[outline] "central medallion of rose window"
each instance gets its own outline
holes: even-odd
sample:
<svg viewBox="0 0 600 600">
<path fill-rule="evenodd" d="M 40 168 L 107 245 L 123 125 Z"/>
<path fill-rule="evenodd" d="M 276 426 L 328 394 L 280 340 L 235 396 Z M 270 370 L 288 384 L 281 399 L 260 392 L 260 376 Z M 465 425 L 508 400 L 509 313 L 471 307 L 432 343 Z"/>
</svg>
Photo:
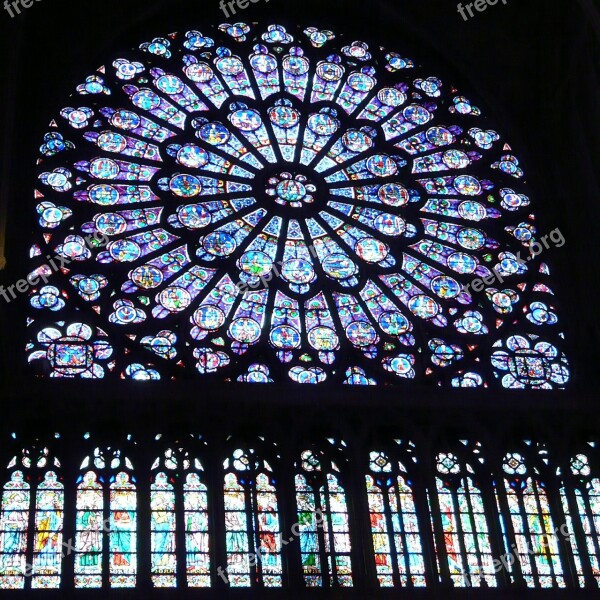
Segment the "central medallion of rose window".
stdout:
<svg viewBox="0 0 600 600">
<path fill-rule="evenodd" d="M 268 186 L 266 190 L 267 195 L 273 197 L 274 201 L 283 206 L 300 207 L 306 204 L 311 204 L 314 200 L 312 193 L 316 191 L 316 187 L 303 175 L 293 175 L 287 172 L 284 172 L 276 176 L 272 177 L 268 180 Z"/>
</svg>

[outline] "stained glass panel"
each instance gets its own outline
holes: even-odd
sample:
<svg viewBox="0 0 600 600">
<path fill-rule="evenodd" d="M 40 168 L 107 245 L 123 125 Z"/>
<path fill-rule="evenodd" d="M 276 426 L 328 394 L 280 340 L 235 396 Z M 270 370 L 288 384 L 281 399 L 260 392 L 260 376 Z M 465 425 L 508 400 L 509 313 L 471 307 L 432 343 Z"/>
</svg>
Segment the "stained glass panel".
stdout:
<svg viewBox="0 0 600 600">
<path fill-rule="evenodd" d="M 152 577 L 154 586 L 161 588 L 176 587 L 176 526 L 175 503 L 175 493 L 173 485 L 165 473 L 161 472 L 157 474 L 151 487 L 151 536 L 152 558 Z"/>
<path fill-rule="evenodd" d="M 137 566 L 137 516 L 136 487 L 126 472 L 120 472 L 111 480 L 110 491 L 110 522 L 109 545 L 109 559 L 110 581 L 112 587 L 135 587 Z"/>
<path fill-rule="evenodd" d="M 77 488 L 76 552 L 75 557 L 75 587 L 80 588 L 102 588 L 102 560 L 104 545 L 104 500 L 102 480 L 94 471 L 88 471 L 83 476 Z"/>
<path fill-rule="evenodd" d="M 488 587 L 496 587 L 497 583 L 487 518 L 483 503 L 482 493 L 472 477 L 463 472 L 475 473 L 470 465 L 465 464 L 464 470 L 457 456 L 451 453 L 437 455 L 437 471 L 446 477 L 436 477 L 436 484 L 447 560 L 451 579 L 456 587 L 481 587 L 484 583 Z"/>
<path fill-rule="evenodd" d="M 0 586 L 4 589 L 16 589 L 23 588 L 25 584 L 27 537 L 29 526 L 30 496 L 30 485 L 25 479 L 22 471 L 15 471 L 8 482 L 4 486 L 2 497 L 2 510 L 0 518 L 0 545 L 1 555 Z"/>
<path fill-rule="evenodd" d="M 525 582 L 529 588 L 539 587 L 544 588 L 565 587 L 564 571 L 558 547 L 556 531 L 545 484 L 536 477 L 529 476 L 525 458 L 519 453 L 507 454 L 504 463 L 504 472 L 512 477 L 503 478 L 516 545 L 516 553 Z"/>
<path fill-rule="evenodd" d="M 370 474 L 366 476 L 366 484 L 370 515 L 370 519 L 378 582 L 381 587 L 409 586 L 422 587 L 426 586 L 425 567 L 421 538 L 413 492 L 408 483 L 405 468 L 400 462 L 396 468 L 384 453 L 370 452 Z"/>
<path fill-rule="evenodd" d="M 189 587 L 207 587 L 211 586 L 210 573 L 210 568 L 208 512 L 208 497 L 206 485 L 202 483 L 198 474 L 189 472 L 184 485 L 184 502 L 186 549 L 187 577 Z"/>
<path fill-rule="evenodd" d="M 64 509 L 64 486 L 58 479 L 56 473 L 50 471 L 45 474 L 44 481 L 39 484 L 36 491 L 35 533 L 34 540 L 32 588 L 58 588 L 61 581 L 62 558 L 63 554 L 62 534 Z"/>
<path fill-rule="evenodd" d="M 570 465 L 574 483 L 575 504 L 578 513 L 574 514 L 570 511 L 566 487 L 561 487 L 561 498 L 564 512 L 567 517 L 566 522 L 573 552 L 580 586 L 584 585 L 585 581 L 582 563 L 581 552 L 586 550 L 594 578 L 600 585 L 600 479 L 592 476 L 589 458 L 583 454 L 579 454 L 572 459 Z M 573 521 L 579 519 L 585 538 L 585 547 L 580 550 L 574 538 L 574 526 Z"/>
<path fill-rule="evenodd" d="M 422 77 L 412 60 L 367 41 L 347 42 L 314 28 L 286 30 L 283 26 L 236 23 L 211 28 L 209 38 L 196 30 L 158 38 L 104 66 L 80 85 L 52 123 L 41 145 L 34 211 L 38 224 L 30 265 L 40 284 L 31 288 L 28 361 L 52 377 L 119 378 L 155 381 L 178 372 L 246 382 L 339 383 L 369 385 L 416 380 L 452 387 L 563 388 L 570 377 L 548 265 L 539 261 L 540 251 L 565 242 L 559 229 L 544 237 L 537 224 L 523 170 L 510 144 L 472 101 L 435 76 Z M 135 363 L 115 349 L 125 346 L 137 351 Z M 77 321 L 66 316 L 83 302 Z"/>
<path fill-rule="evenodd" d="M 326 473 L 322 471 L 320 458 L 308 449 L 302 453 L 301 466 L 303 473 L 295 476 L 296 497 L 301 555 L 305 583 L 307 587 L 352 587 L 353 583 L 350 534 L 347 501 L 345 491 L 339 480 L 339 474 L 331 472 Z M 332 463 L 332 470 L 337 471 L 337 467 Z"/>
<path fill-rule="evenodd" d="M 233 454 L 232 459 L 225 462 L 225 468 L 234 472 L 226 472 L 224 486 L 225 520 L 227 558 L 227 582 L 233 587 L 248 587 L 255 585 L 266 587 L 282 587 L 281 533 L 277 495 L 271 468 L 266 461 L 257 459 L 254 450 L 245 451 L 238 448 Z"/>
</svg>

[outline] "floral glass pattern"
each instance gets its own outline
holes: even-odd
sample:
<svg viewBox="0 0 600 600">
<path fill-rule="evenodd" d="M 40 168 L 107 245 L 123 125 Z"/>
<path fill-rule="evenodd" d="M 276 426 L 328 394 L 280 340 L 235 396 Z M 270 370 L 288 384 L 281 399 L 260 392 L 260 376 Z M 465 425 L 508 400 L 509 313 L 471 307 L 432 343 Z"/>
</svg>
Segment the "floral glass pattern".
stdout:
<svg viewBox="0 0 600 600">
<path fill-rule="evenodd" d="M 523 172 L 508 140 L 499 134 L 474 102 L 397 52 L 316 29 L 236 24 L 156 38 L 100 69 L 81 84 L 52 124 L 41 145 L 35 207 L 39 230 L 31 251 L 31 269 L 43 282 L 31 291 L 29 359 L 52 377 L 117 377 L 151 380 L 177 376 L 182 366 L 197 374 L 236 381 L 368 384 L 431 380 L 448 387 L 563 388 L 570 378 L 547 265 L 536 258 L 540 237 Z M 53 252 L 61 261 L 56 270 L 45 264 Z M 45 314 L 56 321 L 44 325 Z"/>
</svg>

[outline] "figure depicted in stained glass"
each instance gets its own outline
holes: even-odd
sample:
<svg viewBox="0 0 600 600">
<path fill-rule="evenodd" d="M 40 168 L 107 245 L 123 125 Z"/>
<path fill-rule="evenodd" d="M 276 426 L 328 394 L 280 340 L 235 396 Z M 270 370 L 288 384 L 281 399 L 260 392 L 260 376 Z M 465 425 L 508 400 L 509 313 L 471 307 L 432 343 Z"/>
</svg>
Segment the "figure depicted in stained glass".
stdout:
<svg viewBox="0 0 600 600">
<path fill-rule="evenodd" d="M 171 506 L 167 498 L 161 497 L 156 502 L 152 517 L 152 524 L 155 537 L 155 547 L 154 552 L 158 553 L 157 566 L 162 567 L 168 566 L 170 562 L 170 556 L 174 551 L 174 539 L 172 533 L 173 512 L 168 510 Z"/>
<path fill-rule="evenodd" d="M 387 453 L 372 451 L 370 455 L 370 472 L 365 476 L 376 570 L 380 587 L 410 586 L 421 587 L 426 585 L 422 543 L 417 517 L 413 489 L 407 484 L 407 472 L 403 462 L 392 463 Z M 405 446 L 405 456 L 411 458 L 413 443 L 399 440 L 397 444 Z"/>
<path fill-rule="evenodd" d="M 521 570 L 527 586 L 533 588 L 566 587 L 564 569 L 555 533 L 555 521 L 552 515 L 548 495 L 543 481 L 539 475 L 539 469 L 534 470 L 529 466 L 527 458 L 522 453 L 510 453 L 505 456 L 503 467 L 505 475 L 504 485 L 517 545 Z M 546 451 L 540 446 L 540 457 L 545 457 Z"/>
<path fill-rule="evenodd" d="M 63 510 L 64 494 L 62 485 L 57 480 L 56 473 L 50 472 L 46 476 L 44 482 L 38 486 L 36 508 L 36 534 L 34 544 L 34 565 L 42 574 L 60 574 L 60 563 L 62 551 L 62 536 Z"/>
<path fill-rule="evenodd" d="M 1 575 L 6 576 L 24 574 L 24 555 L 26 550 L 29 508 L 29 485 L 24 480 L 22 471 L 17 471 L 12 474 L 11 479 L 5 486 L 2 498 L 2 516 L 0 524 L 1 530 L 2 568 Z"/>
<path fill-rule="evenodd" d="M 81 540 L 80 550 L 81 554 L 80 561 L 81 566 L 98 566 L 99 562 L 101 547 L 101 538 L 102 526 L 95 512 L 84 511 L 81 516 L 80 526 L 82 527 L 80 540 Z"/>
<path fill-rule="evenodd" d="M 272 469 L 267 461 L 258 459 L 254 449 L 244 450 L 238 449 L 233 452 L 232 458 L 225 461 L 226 474 L 224 483 L 225 533 L 229 579 L 232 587 L 248 587 L 254 584 L 266 587 L 282 587 L 281 533 L 276 489 L 272 479 Z"/>
<path fill-rule="evenodd" d="M 127 475 L 123 473 L 118 475 L 117 485 L 127 485 L 125 489 L 118 487 L 113 491 L 111 499 L 112 524 L 113 528 L 111 532 L 111 551 L 113 554 L 113 564 L 118 567 L 131 567 L 131 553 L 134 549 L 132 543 L 135 536 L 131 533 L 134 528 L 135 519 L 132 509 L 135 505 L 132 506 L 132 496 L 129 487 Z"/>
</svg>

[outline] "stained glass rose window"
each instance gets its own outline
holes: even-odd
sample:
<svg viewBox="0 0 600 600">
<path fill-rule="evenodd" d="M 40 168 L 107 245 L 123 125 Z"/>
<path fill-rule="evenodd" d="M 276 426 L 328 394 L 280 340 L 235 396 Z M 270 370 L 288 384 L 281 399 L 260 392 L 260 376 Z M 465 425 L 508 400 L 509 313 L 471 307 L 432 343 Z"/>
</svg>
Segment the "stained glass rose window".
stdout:
<svg viewBox="0 0 600 600">
<path fill-rule="evenodd" d="M 522 167 L 510 146 L 474 102 L 400 53 L 317 29 L 237 24 L 172 35 L 142 43 L 135 52 L 117 56 L 82 82 L 51 124 L 41 146 L 34 206 L 38 228 L 30 262 L 42 281 L 31 292 L 29 361 L 47 360 L 52 377 L 115 377 L 151 380 L 193 376 L 252 382 L 339 383 L 369 385 L 413 380 L 446 386 L 539 388 L 562 387 L 570 379 L 547 264 L 535 258 L 531 246 L 540 239 Z M 47 266 L 53 254 L 65 258 L 59 270 Z"/>
</svg>

